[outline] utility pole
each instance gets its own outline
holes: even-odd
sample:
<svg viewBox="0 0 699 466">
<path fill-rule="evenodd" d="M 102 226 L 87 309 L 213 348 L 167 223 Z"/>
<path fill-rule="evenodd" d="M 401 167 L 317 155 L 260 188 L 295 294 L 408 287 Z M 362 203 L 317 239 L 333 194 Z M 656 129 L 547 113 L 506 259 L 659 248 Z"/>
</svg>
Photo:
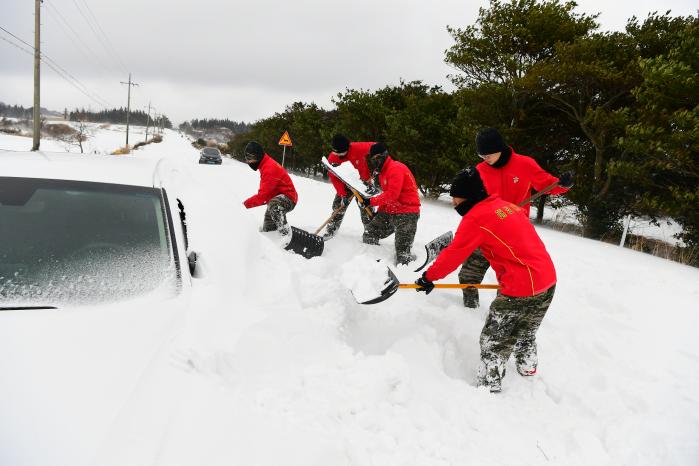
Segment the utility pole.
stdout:
<svg viewBox="0 0 699 466">
<path fill-rule="evenodd" d="M 125 84 L 128 85 L 127 111 L 126 126 L 126 144 L 128 147 L 129 141 L 129 125 L 130 103 L 130 97 L 131 87 L 134 86 L 138 86 L 138 84 L 131 81 L 131 73 L 129 73 L 129 81 L 127 82 L 121 82 L 121 84 Z"/>
<path fill-rule="evenodd" d="M 40 110 L 40 61 L 41 57 L 40 52 L 40 5 L 43 0 L 35 0 L 35 35 L 34 58 L 34 95 L 33 118 L 33 140 L 32 151 L 38 151 L 40 146 L 40 133 L 41 129 Z"/>
<path fill-rule="evenodd" d="M 148 132 L 150 120 L 150 116 L 151 102 L 149 101 L 148 111 L 147 116 L 147 123 L 145 137 L 145 141 L 147 144 Z"/>
</svg>

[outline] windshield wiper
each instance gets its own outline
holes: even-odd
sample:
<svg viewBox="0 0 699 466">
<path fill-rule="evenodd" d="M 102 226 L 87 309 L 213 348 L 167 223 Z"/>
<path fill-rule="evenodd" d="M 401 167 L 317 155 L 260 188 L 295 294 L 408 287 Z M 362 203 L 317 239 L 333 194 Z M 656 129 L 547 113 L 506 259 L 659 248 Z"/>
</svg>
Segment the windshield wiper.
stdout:
<svg viewBox="0 0 699 466">
<path fill-rule="evenodd" d="M 58 309 L 57 307 L 53 306 L 21 306 L 1 307 L 0 305 L 0 311 L 21 310 L 28 310 L 49 309 Z"/>
</svg>

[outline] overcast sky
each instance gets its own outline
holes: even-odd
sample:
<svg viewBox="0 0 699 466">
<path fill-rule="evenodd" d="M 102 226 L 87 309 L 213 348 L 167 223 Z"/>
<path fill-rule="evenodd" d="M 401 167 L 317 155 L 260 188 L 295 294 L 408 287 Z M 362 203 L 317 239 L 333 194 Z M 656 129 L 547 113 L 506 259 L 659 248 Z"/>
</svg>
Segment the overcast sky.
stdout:
<svg viewBox="0 0 699 466">
<path fill-rule="evenodd" d="M 121 84 L 131 72 L 138 85 L 132 92 L 132 108 L 146 109 L 150 100 L 157 111 L 168 115 L 175 124 L 190 118 L 225 118 L 248 122 L 274 114 L 295 101 L 312 102 L 329 109 L 332 97 L 345 89 L 375 89 L 404 80 L 418 80 L 452 89 L 447 76 L 453 70 L 444 63 L 444 51 L 453 44 L 445 26 L 463 27 L 474 22 L 480 7 L 489 5 L 487 1 L 429 0 L 252 0 L 244 2 L 237 0 L 44 0 L 42 11 L 42 49 L 69 78 L 76 78 L 89 98 L 44 64 L 42 68 L 42 106 L 55 110 L 80 106 L 101 109 L 99 101 L 111 107 L 126 106 L 127 86 Z M 32 106 L 33 92 L 33 57 L 4 40 L 28 47 L 0 29 L 0 63 L 0 102 Z M 649 12 L 660 9 L 656 0 L 579 0 L 578 12 L 601 13 L 599 20 L 604 30 L 621 30 L 633 14 L 644 19 Z M 0 26 L 33 46 L 34 2 L 30 0 L 0 0 Z M 663 2 L 661 10 L 670 9 L 673 15 L 696 15 L 696 0 L 670 0 Z"/>
</svg>

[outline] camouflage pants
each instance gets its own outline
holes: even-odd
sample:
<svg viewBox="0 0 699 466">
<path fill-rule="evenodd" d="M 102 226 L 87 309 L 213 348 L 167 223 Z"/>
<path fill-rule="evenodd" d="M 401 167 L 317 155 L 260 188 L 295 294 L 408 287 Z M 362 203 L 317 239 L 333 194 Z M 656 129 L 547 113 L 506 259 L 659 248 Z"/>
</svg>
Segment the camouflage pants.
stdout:
<svg viewBox="0 0 699 466">
<path fill-rule="evenodd" d="M 343 220 L 347 210 L 349 206 L 347 208 L 338 212 L 328 224 L 326 229 L 327 233 L 331 236 L 338 230 Z M 366 211 L 357 205 L 359 208 L 362 224 L 366 225 L 370 220 L 369 216 Z M 333 212 L 340 207 L 341 197 L 336 194 L 333 201 L 332 206 Z"/>
<path fill-rule="evenodd" d="M 411 255 L 411 250 L 416 232 L 420 213 L 390 214 L 383 212 L 378 212 L 369 223 L 365 225 L 365 231 L 363 235 L 363 243 L 379 245 L 379 240 L 387 237 L 395 232 L 395 240 L 396 262 L 399 264 L 407 264 L 415 258 Z"/>
<path fill-rule="evenodd" d="M 490 264 L 479 249 L 476 249 L 464 262 L 460 270 L 458 275 L 460 283 L 481 283 Z M 474 288 L 463 289 L 463 301 L 465 307 L 476 308 L 479 306 L 479 298 L 478 289 Z"/>
<path fill-rule="evenodd" d="M 264 218 L 262 229 L 262 232 L 275 231 L 280 229 L 287 224 L 286 214 L 294 209 L 295 204 L 291 199 L 284 195 L 280 194 L 271 199 L 268 203 Z"/>
<path fill-rule="evenodd" d="M 488 385 L 492 391 L 500 391 L 501 381 L 505 374 L 505 365 L 513 351 L 518 372 L 523 375 L 532 375 L 535 371 L 538 362 L 535 335 L 552 301 L 555 290 L 555 285 L 546 291 L 531 297 L 511 297 L 499 294 L 490 306 L 490 310 L 480 336 L 481 359 L 482 363 L 479 375 L 479 385 Z"/>
</svg>

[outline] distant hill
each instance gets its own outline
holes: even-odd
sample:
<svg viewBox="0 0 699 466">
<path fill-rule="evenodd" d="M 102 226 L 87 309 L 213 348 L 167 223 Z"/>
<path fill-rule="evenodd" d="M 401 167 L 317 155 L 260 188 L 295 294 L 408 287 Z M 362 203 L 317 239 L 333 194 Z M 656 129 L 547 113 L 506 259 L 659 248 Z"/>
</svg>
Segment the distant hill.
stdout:
<svg viewBox="0 0 699 466">
<path fill-rule="evenodd" d="M 25 107 L 17 105 L 10 105 L 0 102 L 0 116 L 15 118 L 33 118 L 33 107 Z M 57 117 L 62 118 L 65 114 L 59 111 L 49 110 L 43 107 L 40 107 L 40 112 L 42 116 L 51 117 Z"/>
<path fill-rule="evenodd" d="M 250 130 L 250 125 L 244 122 L 238 122 L 227 119 L 193 119 L 179 125 L 179 129 L 183 132 L 198 139 L 200 138 L 209 141 L 214 141 L 220 144 L 224 144 L 231 140 L 234 135 L 246 133 Z"/>
</svg>

